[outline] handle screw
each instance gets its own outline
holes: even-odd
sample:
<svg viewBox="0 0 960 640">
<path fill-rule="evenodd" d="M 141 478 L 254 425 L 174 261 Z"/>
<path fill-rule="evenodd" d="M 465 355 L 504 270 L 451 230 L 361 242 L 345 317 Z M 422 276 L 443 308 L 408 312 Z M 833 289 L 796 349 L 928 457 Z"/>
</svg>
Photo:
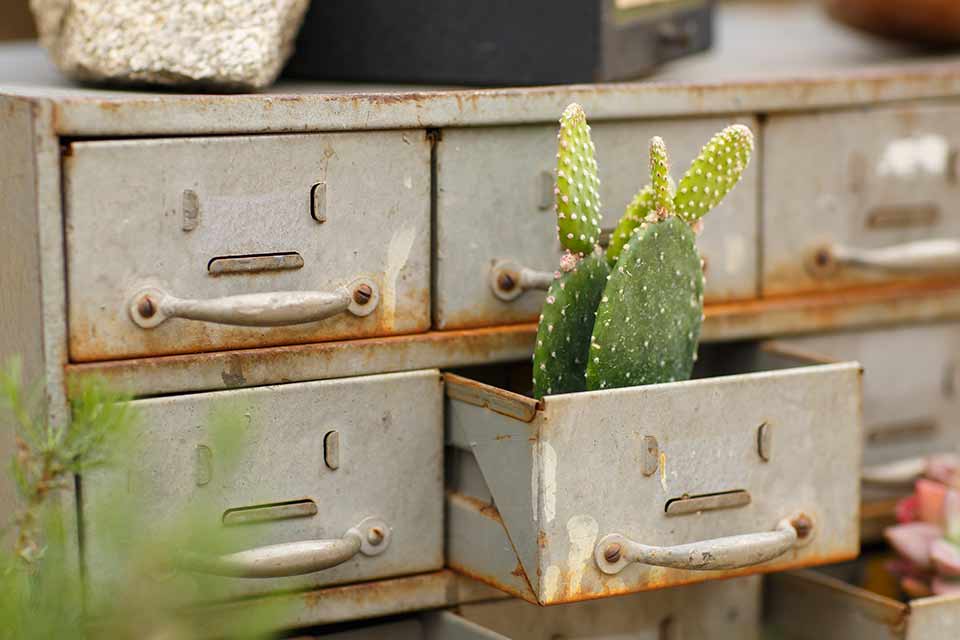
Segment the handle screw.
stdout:
<svg viewBox="0 0 960 640">
<path fill-rule="evenodd" d="M 381 544 L 384 539 L 384 534 L 383 530 L 379 527 L 372 527 L 368 532 L 367 536 L 367 540 L 370 544 L 375 546 Z"/>
<path fill-rule="evenodd" d="M 137 311 L 140 316 L 144 318 L 150 318 L 154 316 L 156 312 L 156 306 L 150 296 L 144 296 L 137 302 Z"/>
<path fill-rule="evenodd" d="M 622 546 L 618 543 L 615 543 L 608 545 L 604 552 L 604 557 L 607 562 L 612 564 L 618 562 L 621 556 Z"/>
<path fill-rule="evenodd" d="M 372 288 L 367 284 L 361 284 L 354 290 L 353 297 L 354 301 L 359 305 L 365 305 L 371 300 L 373 293 Z"/>
<path fill-rule="evenodd" d="M 799 539 L 804 539 L 809 536 L 813 528 L 813 523 L 808 516 L 801 514 L 792 520 L 791 523 L 796 530 Z"/>
<path fill-rule="evenodd" d="M 497 280 L 497 284 L 499 288 L 503 291 L 511 291 L 516 287 L 516 282 L 514 278 L 511 274 L 507 272 L 503 272 L 498 276 Z"/>
</svg>

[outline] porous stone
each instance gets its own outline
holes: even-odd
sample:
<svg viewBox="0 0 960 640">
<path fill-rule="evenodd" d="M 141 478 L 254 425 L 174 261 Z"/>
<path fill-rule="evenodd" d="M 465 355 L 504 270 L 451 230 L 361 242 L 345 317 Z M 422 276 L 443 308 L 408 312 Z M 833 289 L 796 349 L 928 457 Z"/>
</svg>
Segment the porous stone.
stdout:
<svg viewBox="0 0 960 640">
<path fill-rule="evenodd" d="M 41 40 L 60 69 L 69 76 L 86 81 L 126 84 L 147 84 L 239 90 L 265 87 L 275 80 L 291 52 L 309 0 L 31 0 Z"/>
</svg>

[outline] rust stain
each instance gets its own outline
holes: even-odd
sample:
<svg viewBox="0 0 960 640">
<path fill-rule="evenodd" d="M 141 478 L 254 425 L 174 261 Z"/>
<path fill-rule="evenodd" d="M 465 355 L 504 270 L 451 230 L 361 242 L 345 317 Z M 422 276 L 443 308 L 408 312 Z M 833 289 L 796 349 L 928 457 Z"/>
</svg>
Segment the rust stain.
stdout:
<svg viewBox="0 0 960 640">
<path fill-rule="evenodd" d="M 503 440 L 508 440 L 512 439 L 512 435 L 508 434 L 504 434 L 500 435 L 497 435 L 494 439 L 498 441 Z"/>
<path fill-rule="evenodd" d="M 452 491 L 447 491 L 447 496 L 457 501 L 468 505 L 484 516 L 494 521 L 503 526 L 505 526 L 497 508 L 494 504 L 485 502 L 475 497 Z"/>
<path fill-rule="evenodd" d="M 471 579 L 495 588 L 513 596 L 534 604 L 539 604 L 535 596 L 529 587 L 522 589 L 513 584 L 499 581 L 489 576 L 479 574 L 459 565 L 454 562 L 448 561 L 447 565 L 451 569 Z"/>
<path fill-rule="evenodd" d="M 376 338 L 203 353 L 126 359 L 94 363 L 76 363 L 65 366 L 68 376 L 98 376 L 127 388 L 130 381 L 151 373 L 168 375 L 171 384 L 167 387 L 144 389 L 144 393 L 163 393 L 186 390 L 195 391 L 224 388 L 222 375 L 241 368 L 245 373 L 246 387 L 277 382 L 274 372 L 282 371 L 287 381 L 309 380 L 326 377 L 340 377 L 365 373 L 383 373 L 404 370 L 414 363 L 416 369 L 456 364 L 491 363 L 514 359 L 531 349 L 536 331 L 536 325 L 514 325 L 467 331 L 432 332 Z M 338 365 L 344 370 L 331 374 Z"/>
<path fill-rule="evenodd" d="M 710 580 L 786 571 L 820 565 L 837 563 L 853 559 L 860 555 L 857 550 L 830 555 L 811 555 L 790 561 L 776 562 L 730 571 L 702 572 L 675 570 L 668 570 L 659 574 L 660 579 L 629 585 L 610 587 L 607 580 L 578 571 L 576 577 L 570 571 L 561 571 L 557 596 L 551 600 L 538 603 L 546 606 L 585 601 L 608 597 L 700 583 Z"/>
<path fill-rule="evenodd" d="M 537 540 L 538 548 L 545 549 L 547 545 L 547 538 L 546 534 L 544 530 L 540 529 L 538 532 Z"/>
<path fill-rule="evenodd" d="M 511 575 L 520 578 L 526 578 L 526 573 L 519 561 L 516 567 L 512 572 L 511 570 Z"/>
</svg>

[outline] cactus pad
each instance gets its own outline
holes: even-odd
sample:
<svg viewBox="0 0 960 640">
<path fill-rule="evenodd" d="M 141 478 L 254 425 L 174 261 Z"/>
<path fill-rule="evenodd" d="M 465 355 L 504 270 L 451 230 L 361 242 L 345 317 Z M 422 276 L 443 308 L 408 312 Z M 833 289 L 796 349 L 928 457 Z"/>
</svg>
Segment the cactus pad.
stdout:
<svg viewBox="0 0 960 640">
<path fill-rule="evenodd" d="M 561 244 L 572 252 L 590 255 L 600 236 L 601 205 L 599 197 L 599 183 L 595 150 L 583 109 L 577 104 L 571 104 L 564 112 L 560 120 L 561 127 L 558 136 L 557 172 L 555 193 L 559 235 Z"/>
<path fill-rule="evenodd" d="M 689 226 L 674 215 L 661 222 L 643 223 L 637 228 L 624 248 L 608 281 L 597 311 L 586 373 L 586 389 L 593 390 L 649 384 L 689 379 L 692 370 L 702 321 L 703 275 L 694 233 Z"/>
<path fill-rule="evenodd" d="M 609 244 L 606 253 L 608 263 L 612 268 L 618 259 L 624 246 L 629 240 L 637 226 L 643 221 L 653 208 L 653 188 L 648 185 L 636 195 L 628 205 L 624 214 L 619 221 L 618 225 L 611 235 Z"/>
<path fill-rule="evenodd" d="M 739 181 L 748 164 L 753 148 L 753 135 L 749 128 L 743 125 L 731 125 L 715 135 L 706 145 L 680 181 L 674 202 L 678 216 L 689 223 L 694 223 L 720 202 Z"/>
<path fill-rule="evenodd" d="M 606 286 L 609 269 L 603 257 L 596 254 L 592 254 L 581 260 L 568 272 L 559 272 L 559 277 L 553 281 L 547 295 L 540 320 L 533 360 L 534 396 L 539 399 L 546 395 L 555 395 L 586 390 L 584 375 L 597 306 Z"/>
<path fill-rule="evenodd" d="M 653 209 L 659 219 L 663 219 L 672 214 L 674 209 L 673 194 L 670 187 L 669 160 L 665 143 L 660 137 L 653 137 L 649 143 L 650 159 L 651 186 L 653 194 Z"/>
</svg>

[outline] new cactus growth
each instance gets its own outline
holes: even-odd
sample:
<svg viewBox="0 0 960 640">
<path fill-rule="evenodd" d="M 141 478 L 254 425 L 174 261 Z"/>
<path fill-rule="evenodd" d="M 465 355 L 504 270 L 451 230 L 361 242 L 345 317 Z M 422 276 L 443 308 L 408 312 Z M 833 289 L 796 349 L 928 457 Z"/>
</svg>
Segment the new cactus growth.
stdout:
<svg viewBox="0 0 960 640">
<path fill-rule="evenodd" d="M 600 238 L 600 214 L 599 183 L 594 145 L 583 109 L 577 104 L 571 104 L 563 113 L 560 123 L 555 193 L 558 228 L 561 244 L 571 252 L 589 255 Z"/>
<path fill-rule="evenodd" d="M 753 134 L 743 125 L 732 125 L 714 136 L 704 147 L 677 186 L 672 182 L 666 144 L 657 136 L 650 141 L 650 184 L 636 194 L 614 231 L 605 257 L 595 245 L 599 235 L 599 206 L 597 166 L 585 116 L 579 105 L 570 105 L 561 117 L 556 193 L 559 237 L 567 251 L 547 297 L 539 326 L 534 357 L 534 396 L 650 384 L 688 379 L 693 369 L 702 320 L 704 276 L 695 241 L 701 218 L 734 187 L 747 167 L 753 145 Z"/>
</svg>

